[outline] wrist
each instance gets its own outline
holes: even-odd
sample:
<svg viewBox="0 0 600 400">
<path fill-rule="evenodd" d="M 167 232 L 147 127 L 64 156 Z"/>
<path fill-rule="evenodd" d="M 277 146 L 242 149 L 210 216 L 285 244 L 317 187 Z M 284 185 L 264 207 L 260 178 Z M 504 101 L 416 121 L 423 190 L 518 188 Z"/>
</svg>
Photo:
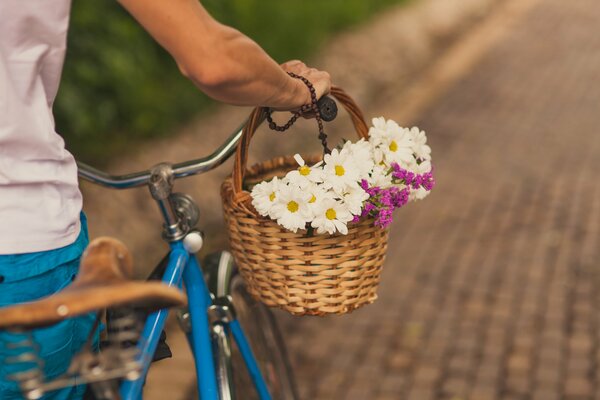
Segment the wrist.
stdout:
<svg viewBox="0 0 600 400">
<path fill-rule="evenodd" d="M 298 109 L 302 106 L 311 102 L 310 92 L 306 85 L 301 80 L 291 77 L 285 72 L 282 77 L 282 81 L 276 86 L 276 96 L 266 100 L 263 104 L 267 106 L 281 111 Z"/>
<path fill-rule="evenodd" d="M 286 92 L 289 93 L 289 102 L 288 104 L 289 108 L 299 108 L 302 106 L 311 102 L 310 93 L 309 89 L 307 87 L 301 80 L 288 76 L 288 80 L 290 89 Z"/>
</svg>

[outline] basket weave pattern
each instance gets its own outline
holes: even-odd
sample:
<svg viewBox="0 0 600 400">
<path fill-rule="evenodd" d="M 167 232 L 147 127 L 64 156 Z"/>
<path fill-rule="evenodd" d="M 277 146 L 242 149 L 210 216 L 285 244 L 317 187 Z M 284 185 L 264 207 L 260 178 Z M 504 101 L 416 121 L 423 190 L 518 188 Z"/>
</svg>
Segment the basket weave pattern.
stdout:
<svg viewBox="0 0 600 400">
<path fill-rule="evenodd" d="M 229 235 L 231 249 L 241 273 L 247 284 L 249 292 L 258 300 L 269 306 L 276 306 L 296 315 L 315 315 L 344 314 L 364 305 L 372 303 L 377 297 L 376 293 L 387 248 L 388 230 L 375 226 L 372 218 L 363 219 L 358 223 L 348 225 L 348 235 L 307 234 L 303 231 L 296 233 L 288 231 L 269 218 L 260 216 L 252 206 L 250 193 L 242 188 L 242 181 L 260 181 L 270 176 L 281 175 L 298 166 L 292 157 L 280 157 L 255 165 L 246 171 L 243 167 L 247 158 L 247 149 L 250 138 L 259 123 L 261 110 L 257 108 L 251 117 L 239 146 L 233 175 L 223 183 L 222 190 L 224 213 Z M 360 137 L 367 137 L 366 124 L 356 105 L 337 88 L 332 92 L 350 113 Z"/>
</svg>

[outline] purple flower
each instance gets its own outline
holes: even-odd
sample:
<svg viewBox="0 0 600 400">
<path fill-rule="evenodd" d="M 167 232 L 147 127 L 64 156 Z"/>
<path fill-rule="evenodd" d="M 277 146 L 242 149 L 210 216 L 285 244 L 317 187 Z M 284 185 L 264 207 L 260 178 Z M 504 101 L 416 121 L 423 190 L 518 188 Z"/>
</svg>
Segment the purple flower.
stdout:
<svg viewBox="0 0 600 400">
<path fill-rule="evenodd" d="M 407 188 L 405 188 L 401 190 L 397 190 L 397 191 L 394 195 L 393 200 L 393 204 L 395 208 L 400 208 L 408 203 L 409 196 L 410 190 Z"/>
<path fill-rule="evenodd" d="M 386 208 L 382 208 L 379 212 L 376 218 L 375 223 L 377 225 L 381 227 L 381 228 L 385 228 L 387 227 L 392 223 L 393 219 L 393 209 Z"/>
<path fill-rule="evenodd" d="M 391 163 L 392 175 L 396 182 L 407 186 L 401 189 L 397 186 L 393 186 L 385 189 L 375 186 L 370 188 L 366 180 L 360 181 L 360 186 L 369 194 L 369 198 L 365 202 L 360 216 L 355 216 L 353 222 L 357 222 L 361 217 L 370 216 L 374 217 L 376 225 L 382 228 L 388 227 L 393 222 L 393 211 L 404 206 L 408 203 L 411 189 L 418 189 L 422 187 L 428 191 L 432 189 L 435 184 L 432 171 L 421 174 L 416 174 L 401 167 L 396 163 Z"/>
<path fill-rule="evenodd" d="M 435 183 L 433 176 L 433 166 L 431 171 L 421 174 L 416 174 L 400 167 L 396 162 L 392 164 L 393 171 L 392 175 L 399 183 L 403 183 L 412 188 L 415 189 L 423 188 L 429 191 L 434 187 Z"/>
<path fill-rule="evenodd" d="M 392 197 L 391 192 L 388 188 L 388 190 L 384 190 L 381 192 L 380 201 L 384 207 L 393 207 L 392 202 Z"/>
<path fill-rule="evenodd" d="M 373 197 L 378 195 L 381 191 L 382 189 L 379 187 L 372 187 L 365 190 L 369 195 Z"/>
<path fill-rule="evenodd" d="M 435 181 L 432 173 L 431 171 L 423 175 L 423 183 L 420 185 L 428 191 L 431 191 L 432 189 L 435 185 Z"/>
</svg>

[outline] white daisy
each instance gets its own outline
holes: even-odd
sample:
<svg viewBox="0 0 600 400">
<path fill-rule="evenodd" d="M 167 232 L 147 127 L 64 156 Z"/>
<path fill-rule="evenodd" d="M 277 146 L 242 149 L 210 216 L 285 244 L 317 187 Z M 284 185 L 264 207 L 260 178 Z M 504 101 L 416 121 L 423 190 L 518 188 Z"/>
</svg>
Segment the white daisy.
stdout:
<svg viewBox="0 0 600 400">
<path fill-rule="evenodd" d="M 312 184 L 303 189 L 303 190 L 309 194 L 310 198 L 308 202 L 309 204 L 309 208 L 311 209 L 313 218 L 315 214 L 320 203 L 321 202 L 326 199 L 334 199 L 334 193 L 330 190 L 324 189 L 323 185 L 319 184 Z"/>
<path fill-rule="evenodd" d="M 390 132 L 388 137 L 386 137 L 378 148 L 382 151 L 385 162 L 388 165 L 394 162 L 402 166 L 414 161 L 412 141 L 408 129 L 397 127 L 399 128 Z"/>
<path fill-rule="evenodd" d="M 290 185 L 280 186 L 278 194 L 270 214 L 272 218 L 277 219 L 277 223 L 290 231 L 295 232 L 299 229 L 304 229 L 307 223 L 311 221 L 312 217 L 312 212 L 309 206 L 310 195 L 297 186 Z"/>
<path fill-rule="evenodd" d="M 342 196 L 341 200 L 343 203 L 353 215 L 360 215 L 362 210 L 363 204 L 369 197 L 369 194 L 357 183 L 347 187 Z"/>
<path fill-rule="evenodd" d="M 380 164 L 376 164 L 378 165 L 374 165 L 368 178 L 366 179 L 370 187 L 379 187 L 383 189 L 389 188 L 392 184 L 392 176 L 389 172 L 390 168 Z"/>
<path fill-rule="evenodd" d="M 252 204 L 262 216 L 271 216 L 272 209 L 278 196 L 279 187 L 283 186 L 282 181 L 275 177 L 270 181 L 266 181 L 254 186 L 251 192 Z"/>
<path fill-rule="evenodd" d="M 359 174 L 359 180 L 367 178 L 374 164 L 372 147 L 370 143 L 363 138 L 358 141 L 353 143 L 354 142 L 347 141 L 342 148 L 342 152 L 348 152 L 354 160 L 354 165 L 358 168 Z"/>
<path fill-rule="evenodd" d="M 389 167 L 393 161 L 401 165 L 401 166 L 411 162 L 414 159 L 413 154 L 412 138 L 410 134 L 410 130 L 400 127 L 394 120 L 386 120 L 381 117 L 373 119 L 373 126 L 369 132 L 369 141 L 373 149 L 373 156 L 376 163 L 383 163 Z"/>
<path fill-rule="evenodd" d="M 353 217 L 346 205 L 339 201 L 332 199 L 326 199 L 319 203 L 318 211 L 314 219 L 311 224 L 312 227 L 317 229 L 317 233 L 321 234 L 326 232 L 333 235 L 336 231 L 346 235 L 348 232 L 347 223 L 353 219 Z"/>
<path fill-rule="evenodd" d="M 425 160 L 431 160 L 431 148 L 427 144 L 427 138 L 425 132 L 421 130 L 417 127 L 412 127 L 409 131 L 413 144 L 413 151 L 415 156 L 420 159 Z"/>
<path fill-rule="evenodd" d="M 397 123 L 392 120 L 386 120 L 384 117 L 372 118 L 372 126 L 369 130 L 369 141 L 375 146 L 379 145 L 383 139 L 388 136 L 391 131 L 398 127 Z"/>
<path fill-rule="evenodd" d="M 423 161 L 419 164 L 415 159 L 413 162 L 407 165 L 406 165 L 405 169 L 416 174 L 422 174 L 430 172 L 432 168 L 431 163 L 430 161 Z"/>
<path fill-rule="evenodd" d="M 310 168 L 299 154 L 295 154 L 294 158 L 299 165 L 299 169 L 290 171 L 286 176 L 290 182 L 299 186 L 304 189 L 312 183 L 322 182 L 323 177 L 322 168 L 320 168 L 323 162 L 319 162 Z"/>
<path fill-rule="evenodd" d="M 409 201 L 412 201 L 421 200 L 428 196 L 430 192 L 425 189 L 421 187 L 417 188 L 419 189 L 415 189 L 411 188 L 409 194 Z"/>
<path fill-rule="evenodd" d="M 341 152 L 334 148 L 330 154 L 326 154 L 324 158 L 325 165 L 323 171 L 323 183 L 325 188 L 331 188 L 337 193 L 342 193 L 347 186 L 350 186 L 358 182 L 359 178 L 359 171 L 355 163 L 354 159 L 348 151 L 342 150 Z"/>
<path fill-rule="evenodd" d="M 422 161 L 416 168 L 416 173 L 421 174 L 431 172 L 432 168 L 431 161 L 427 160 L 426 161 Z"/>
</svg>

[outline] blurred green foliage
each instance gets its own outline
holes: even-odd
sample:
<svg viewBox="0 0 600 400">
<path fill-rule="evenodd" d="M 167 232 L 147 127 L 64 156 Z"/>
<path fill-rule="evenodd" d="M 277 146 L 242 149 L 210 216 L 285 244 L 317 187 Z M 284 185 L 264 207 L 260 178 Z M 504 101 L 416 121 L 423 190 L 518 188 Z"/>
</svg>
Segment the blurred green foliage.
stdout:
<svg viewBox="0 0 600 400">
<path fill-rule="evenodd" d="M 211 108 L 212 102 L 183 77 L 171 57 L 151 39 L 139 25 L 114 1 L 75 0 L 73 4 L 67 56 L 61 86 L 54 109 L 58 131 L 64 136 L 68 147 L 78 159 L 98 163 L 125 151 L 129 145 L 142 139 L 169 133 L 196 113 Z M 203 3 L 215 18 L 238 29 L 254 39 L 278 62 L 309 56 L 332 33 L 362 21 L 375 12 L 402 0 L 305 0 L 301 1 L 263 0 L 204 0 Z"/>
</svg>

